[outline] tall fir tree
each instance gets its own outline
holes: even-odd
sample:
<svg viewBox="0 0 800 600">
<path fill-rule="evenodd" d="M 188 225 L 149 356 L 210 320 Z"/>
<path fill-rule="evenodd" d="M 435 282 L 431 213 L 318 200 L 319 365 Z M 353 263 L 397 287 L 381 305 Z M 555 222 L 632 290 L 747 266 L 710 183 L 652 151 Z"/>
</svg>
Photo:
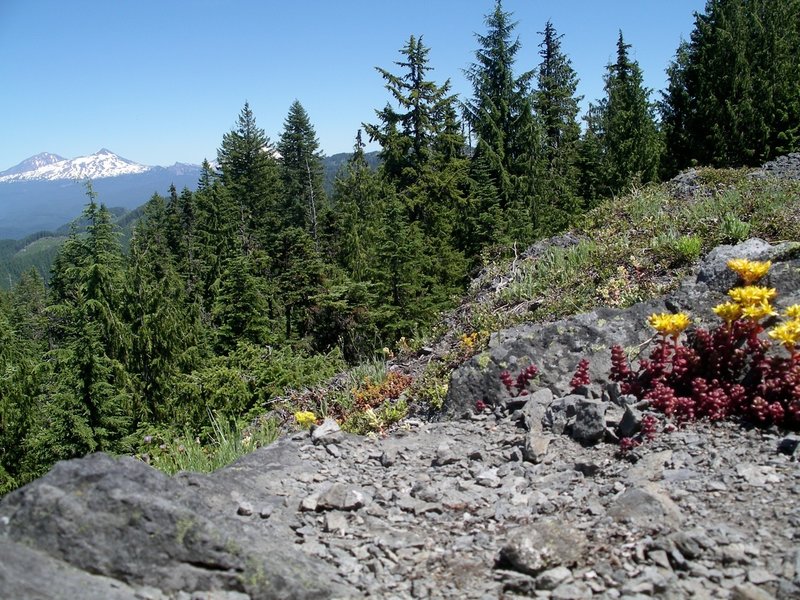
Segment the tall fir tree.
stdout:
<svg viewBox="0 0 800 600">
<path fill-rule="evenodd" d="M 234 350 L 239 342 L 245 341 L 258 345 L 265 344 L 273 340 L 271 323 L 269 316 L 269 303 L 270 291 L 265 280 L 259 273 L 259 266 L 254 259 L 254 255 L 232 257 L 226 262 L 219 281 L 212 310 L 216 341 L 215 346 L 217 353 L 224 354 Z"/>
<path fill-rule="evenodd" d="M 430 282 L 428 301 L 442 307 L 462 284 L 466 268 L 463 252 L 458 249 L 453 227 L 458 205 L 462 203 L 467 186 L 467 163 L 463 153 L 464 142 L 456 116 L 455 97 L 450 92 L 450 80 L 440 85 L 428 78 L 430 49 L 412 35 L 401 51 L 402 59 L 395 64 L 401 68 L 400 75 L 378 68 L 396 105 L 388 103 L 384 109 L 376 111 L 380 124 L 364 125 L 370 138 L 381 143 L 382 175 L 395 191 L 388 212 L 401 228 L 407 223 L 414 235 L 418 232 L 437 259 L 414 265 Z M 421 301 L 418 296 L 391 293 L 394 300 L 414 298 Z M 400 202 L 405 210 L 405 216 L 396 215 L 394 202 Z M 392 277 L 399 276 L 401 270 L 394 269 Z"/>
<path fill-rule="evenodd" d="M 326 209 L 327 203 L 323 185 L 323 165 L 317 137 L 308 115 L 299 101 L 295 100 L 290 107 L 277 148 L 280 155 L 281 174 L 283 185 L 283 199 L 281 213 L 283 220 L 282 226 L 304 228 L 310 233 L 319 251 L 320 221 Z"/>
<path fill-rule="evenodd" d="M 171 254 L 173 220 L 163 198 L 155 194 L 145 207 L 143 217 L 137 224 L 131 241 L 126 281 L 124 307 L 126 319 L 131 329 L 131 344 L 127 360 L 127 369 L 131 375 L 134 398 L 134 424 L 169 424 L 179 422 L 179 410 L 175 410 L 174 389 L 181 375 L 190 372 L 198 365 L 203 352 L 200 346 L 201 336 L 198 311 L 187 295 L 187 287 L 179 272 L 178 263 L 181 259 Z M 184 248 L 186 239 L 178 238 Z M 179 231 L 185 231 L 181 223 Z"/>
<path fill-rule="evenodd" d="M 480 47 L 475 54 L 476 62 L 465 72 L 473 87 L 473 98 L 465 103 L 465 112 L 472 134 L 476 139 L 472 175 L 482 191 L 478 197 L 479 203 L 473 207 L 473 214 L 475 235 L 483 235 L 480 244 L 530 237 L 535 225 L 536 149 L 538 133 L 535 126 L 529 94 L 533 71 L 514 76 L 514 65 L 521 43 L 512 36 L 517 23 L 511 21 L 511 14 L 503 10 L 501 0 L 496 0 L 494 11 L 486 17 L 487 34 L 476 34 Z M 487 215 L 493 216 L 492 221 L 487 221 Z"/>
<path fill-rule="evenodd" d="M 654 106 L 649 99 L 650 91 L 644 87 L 642 71 L 637 62 L 631 59 L 629 53 L 630 45 L 625 43 L 621 30 L 617 42 L 617 58 L 615 63 L 608 65 L 605 80 L 606 97 L 596 106 L 599 129 L 591 133 L 598 136 L 602 152 L 600 177 L 606 195 L 620 192 L 632 183 L 638 182 L 646 183 L 657 179 L 662 149 L 662 141 L 654 118 Z"/>
<path fill-rule="evenodd" d="M 247 254 L 266 244 L 263 238 L 278 229 L 278 207 L 280 196 L 280 184 L 279 171 L 274 149 L 264 130 L 258 127 L 249 103 L 245 104 L 239 115 L 236 128 L 225 134 L 217 157 L 221 172 L 221 180 L 236 208 L 236 229 L 242 253 Z"/>
<path fill-rule="evenodd" d="M 54 349 L 48 354 L 52 365 L 52 376 L 38 402 L 36 432 L 31 442 L 39 465 L 97 450 L 119 451 L 123 437 L 129 432 L 132 415 L 130 380 L 125 364 L 130 345 L 130 331 L 122 316 L 123 267 L 124 262 L 119 241 L 107 208 L 95 202 L 95 195 L 89 187 L 89 202 L 83 214 L 83 220 L 88 224 L 85 235 L 74 232 L 65 243 L 61 253 L 69 259 L 57 260 L 53 279 L 60 284 L 53 289 L 53 304 L 49 309 L 53 326 Z"/>
<path fill-rule="evenodd" d="M 27 327 L 14 318 L 16 311 L 11 298 L 6 299 L 6 294 L 0 290 L 0 496 L 29 480 L 41 470 L 32 468 L 28 463 L 27 443 L 32 431 L 36 407 L 30 400 L 35 397 L 42 373 L 37 346 L 30 337 L 23 332 Z"/>
<path fill-rule="evenodd" d="M 581 133 L 578 118 L 580 97 L 576 95 L 578 80 L 570 61 L 561 48 L 562 35 L 558 34 L 551 21 L 546 22 L 539 53 L 541 60 L 537 73 L 537 85 L 533 93 L 533 107 L 541 124 L 542 134 L 540 201 L 540 232 L 551 233 L 564 227 L 581 208 L 581 201 L 578 194 L 579 181 L 578 148 Z"/>
<path fill-rule="evenodd" d="M 686 79 L 689 57 L 689 44 L 682 40 L 678 48 L 674 59 L 667 68 L 668 86 L 661 93 L 662 98 L 658 105 L 661 118 L 661 127 L 664 138 L 665 150 L 662 157 L 661 173 L 663 178 L 669 178 L 695 161 L 690 129 L 691 99 L 688 92 Z"/>
<path fill-rule="evenodd" d="M 336 261 L 349 277 L 358 282 L 368 280 L 374 267 L 380 226 L 379 223 L 383 198 L 383 185 L 377 173 L 371 169 L 367 163 L 364 151 L 365 146 L 359 129 L 356 139 L 352 156 L 348 160 L 345 170 L 335 179 L 333 200 L 336 209 L 329 214 L 335 218 L 333 238 L 330 242 L 334 249 Z"/>
</svg>

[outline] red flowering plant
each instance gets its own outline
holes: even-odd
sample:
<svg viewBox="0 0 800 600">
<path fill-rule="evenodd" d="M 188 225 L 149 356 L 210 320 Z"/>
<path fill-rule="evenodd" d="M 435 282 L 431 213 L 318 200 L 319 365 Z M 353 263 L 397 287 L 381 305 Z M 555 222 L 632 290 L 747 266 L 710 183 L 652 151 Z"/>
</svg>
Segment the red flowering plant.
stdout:
<svg viewBox="0 0 800 600">
<path fill-rule="evenodd" d="M 778 315 L 771 303 L 777 295 L 776 289 L 755 285 L 769 270 L 771 263 L 736 259 L 729 261 L 728 266 L 740 276 L 743 285 L 729 290 L 731 300 L 713 308 L 723 322 L 712 330 L 696 327 L 684 336 L 691 319 L 684 313 L 651 315 L 648 322 L 657 332 L 656 344 L 648 358 L 640 360 L 637 369 L 632 368 L 621 346 L 612 347 L 611 379 L 620 383 L 622 390 L 650 403 L 651 407 L 678 424 L 702 418 L 714 421 L 738 416 L 760 425 L 774 424 L 795 428 L 800 426 L 800 305 L 791 306 L 785 311 L 785 321 L 765 332 L 764 320 Z M 770 338 L 780 343 L 787 352 L 774 348 Z M 654 423 L 648 423 L 648 438 L 655 432 Z M 626 440 L 623 446 L 631 446 L 631 440 Z"/>
<path fill-rule="evenodd" d="M 539 373 L 538 367 L 532 364 L 521 370 L 515 380 L 507 369 L 500 373 L 500 379 L 511 397 L 516 397 L 527 396 L 530 392 L 529 385 L 536 377 Z"/>
</svg>

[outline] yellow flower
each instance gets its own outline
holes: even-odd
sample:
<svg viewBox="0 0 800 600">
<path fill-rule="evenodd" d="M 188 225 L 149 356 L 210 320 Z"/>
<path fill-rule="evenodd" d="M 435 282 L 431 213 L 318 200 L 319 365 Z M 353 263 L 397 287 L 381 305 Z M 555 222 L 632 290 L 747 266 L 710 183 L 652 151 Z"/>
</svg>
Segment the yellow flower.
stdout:
<svg viewBox="0 0 800 600">
<path fill-rule="evenodd" d="M 768 332 L 768 335 L 774 339 L 779 341 L 784 344 L 787 349 L 791 352 L 800 340 L 800 320 L 792 320 L 777 326 Z"/>
<path fill-rule="evenodd" d="M 769 303 L 763 303 L 744 307 L 742 313 L 744 317 L 755 320 L 756 321 L 769 316 L 775 316 L 778 314 Z"/>
<path fill-rule="evenodd" d="M 314 424 L 316 420 L 316 416 L 313 412 L 309 411 L 299 411 L 294 413 L 294 417 L 299 426 L 306 429 L 310 427 Z"/>
<path fill-rule="evenodd" d="M 791 306 L 786 309 L 786 316 L 792 319 L 800 319 L 800 304 L 796 304 Z"/>
<path fill-rule="evenodd" d="M 717 315 L 729 324 L 738 319 L 742 314 L 742 308 L 738 303 L 732 302 L 728 302 L 717 305 L 713 310 Z"/>
<path fill-rule="evenodd" d="M 669 313 L 662 313 L 660 314 L 652 314 L 648 319 L 649 324 L 661 334 L 676 337 L 684 330 L 688 327 L 691 322 L 688 316 L 684 313 L 671 314 Z"/>
<path fill-rule="evenodd" d="M 470 334 L 462 334 L 460 337 L 460 341 L 463 346 L 468 350 L 472 350 L 475 345 L 477 341 L 478 336 L 477 332 L 474 332 Z"/>
<path fill-rule="evenodd" d="M 728 293 L 732 299 L 743 307 L 753 306 L 763 304 L 767 304 L 776 297 L 777 293 L 775 288 L 768 288 L 761 286 L 748 286 L 744 287 L 739 287 L 731 289 Z"/>
<path fill-rule="evenodd" d="M 727 266 L 739 275 L 747 286 L 759 280 L 765 276 L 771 267 L 771 261 L 761 262 L 763 261 L 753 261 L 745 259 L 733 259 L 728 261 Z"/>
</svg>

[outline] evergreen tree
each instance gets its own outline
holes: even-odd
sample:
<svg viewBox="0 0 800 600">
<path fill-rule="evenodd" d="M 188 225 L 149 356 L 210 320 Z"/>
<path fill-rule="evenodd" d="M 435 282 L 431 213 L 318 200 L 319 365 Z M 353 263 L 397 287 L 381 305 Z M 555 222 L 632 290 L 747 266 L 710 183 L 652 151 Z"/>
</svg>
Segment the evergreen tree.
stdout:
<svg viewBox="0 0 800 600">
<path fill-rule="evenodd" d="M 0 496 L 29 480 L 41 469 L 31 469 L 28 463 L 26 447 L 35 414 L 35 407 L 30 400 L 36 393 L 41 373 L 35 346 L 25 335 L 19 332 L 26 327 L 14 319 L 15 310 L 10 299 L 6 300 L 5 293 L 0 290 Z"/>
<path fill-rule="evenodd" d="M 424 300 L 442 307 L 461 285 L 465 274 L 466 262 L 462 252 L 458 250 L 453 226 L 459 205 L 463 203 L 468 181 L 468 164 L 464 155 L 465 142 L 461 134 L 449 81 L 439 85 L 426 77 L 431 68 L 428 61 L 429 48 L 412 35 L 401 51 L 404 58 L 395 63 L 404 70 L 400 75 L 378 68 L 397 107 L 390 104 L 376 113 L 381 123 L 365 126 L 370 138 L 381 143 L 381 174 L 394 189 L 385 211 L 400 229 L 409 227 L 412 237 L 418 235 L 438 260 L 416 262 L 410 270 L 422 272 L 429 283 L 427 287 L 429 298 Z M 394 280 L 392 297 L 396 302 L 401 296 L 397 291 L 401 270 L 385 264 L 388 269 L 382 273 Z M 415 302 L 423 302 L 416 294 L 403 294 L 403 306 L 409 298 L 416 298 Z M 405 209 L 405 215 L 396 214 L 397 201 Z M 392 242 L 385 238 L 379 246 Z"/>
<path fill-rule="evenodd" d="M 89 201 L 82 218 L 88 223 L 86 234 L 81 236 L 74 232 L 65 243 L 62 251 L 64 258 L 56 262 L 53 279 L 60 284 L 53 289 L 54 303 L 50 309 L 54 326 L 54 347 L 49 356 L 53 371 L 37 409 L 36 435 L 31 444 L 38 464 L 47 465 L 58 459 L 74 457 L 95 450 L 118 451 L 122 439 L 128 432 L 132 412 L 128 373 L 124 367 L 130 343 L 130 330 L 122 318 L 123 255 L 106 206 L 96 204 L 94 194 L 89 187 Z"/>
<path fill-rule="evenodd" d="M 327 205 L 323 185 L 323 164 L 315 131 L 305 110 L 299 101 L 295 100 L 290 107 L 277 148 L 280 155 L 281 173 L 283 185 L 283 202 L 282 209 L 283 227 L 296 227 L 305 228 L 311 235 L 319 251 L 319 220 Z"/>
<path fill-rule="evenodd" d="M 587 208 L 593 207 L 599 199 L 603 198 L 607 192 L 604 179 L 604 161 L 602 140 L 603 134 L 602 118 L 598 106 L 590 104 L 586 113 L 583 118 L 585 122 L 585 130 L 578 144 L 578 163 L 579 175 L 578 190 Z"/>
<path fill-rule="evenodd" d="M 543 165 L 541 182 L 539 187 L 542 207 L 541 231 L 552 232 L 560 229 L 579 211 L 581 202 L 578 196 L 579 175 L 578 164 L 578 146 L 580 138 L 580 126 L 577 120 L 580 97 L 576 96 L 578 80 L 569 60 L 561 49 L 561 39 L 551 21 L 546 22 L 539 54 L 542 59 L 538 69 L 537 86 L 533 94 L 533 107 L 541 123 L 543 148 L 541 154 Z"/>
<path fill-rule="evenodd" d="M 668 85 L 666 90 L 661 92 L 662 98 L 658 106 L 661 117 L 661 127 L 664 138 L 665 151 L 662 157 L 662 176 L 667 179 L 689 165 L 693 160 L 692 140 L 690 134 L 690 122 L 691 100 L 687 91 L 686 72 L 688 67 L 689 53 L 689 43 L 681 41 L 674 60 L 667 69 Z"/>
<path fill-rule="evenodd" d="M 380 240 L 378 247 L 378 264 L 379 272 L 376 277 L 377 296 L 384 300 L 377 311 L 376 319 L 387 340 L 397 340 L 401 336 L 412 334 L 417 324 L 428 322 L 434 316 L 436 307 L 433 289 L 436 283 L 431 276 L 432 264 L 438 258 L 428 251 L 419 223 L 411 222 L 402 200 L 397 194 L 391 193 L 385 197 L 381 219 Z"/>
<path fill-rule="evenodd" d="M 35 352 L 40 353 L 48 350 L 48 327 L 46 311 L 47 307 L 47 292 L 43 278 L 36 269 L 31 269 L 22 275 L 12 291 L 10 297 L 11 306 L 10 308 L 11 322 L 15 324 L 15 328 L 21 340 Z"/>
<path fill-rule="evenodd" d="M 258 345 L 268 343 L 271 339 L 271 325 L 269 317 L 269 292 L 265 280 L 258 275 L 258 269 L 254 262 L 254 256 L 236 256 L 228 260 L 219 281 L 212 314 L 216 330 L 216 349 L 218 353 L 224 354 L 234 349 L 239 342 L 246 341 Z"/>
<path fill-rule="evenodd" d="M 487 239 L 480 240 L 481 245 L 488 242 L 505 241 L 518 237 L 519 233 L 509 232 L 509 226 L 526 236 L 532 231 L 534 218 L 533 205 L 537 138 L 529 95 L 532 72 L 514 76 L 514 62 L 521 46 L 518 39 L 511 39 L 517 23 L 510 21 L 511 14 L 503 10 L 501 0 L 496 0 L 494 11 L 486 17 L 487 34 L 476 36 L 481 47 L 475 52 L 476 62 L 465 72 L 473 87 L 473 98 L 465 104 L 466 118 L 477 141 L 473 157 L 472 178 L 482 177 L 480 203 L 474 207 L 475 230 L 477 235 L 486 230 Z M 486 222 L 487 215 L 496 215 L 492 222 Z"/>
<path fill-rule="evenodd" d="M 602 148 L 601 177 L 606 193 L 617 193 L 634 181 L 643 182 L 654 181 L 657 177 L 661 153 L 661 141 L 653 113 L 654 108 L 649 99 L 650 92 L 643 85 L 642 72 L 636 61 L 630 59 L 629 53 L 630 45 L 625 43 L 620 30 L 617 45 L 617 61 L 608 66 L 605 81 L 606 96 L 597 107 L 600 129 L 592 133 L 598 136 Z"/>
<path fill-rule="evenodd" d="M 382 184 L 377 174 L 368 166 L 364 152 L 364 145 L 360 129 L 357 135 L 353 154 L 348 161 L 344 173 L 337 177 L 334 184 L 334 197 L 335 210 L 329 214 L 336 219 L 332 243 L 335 250 L 336 262 L 353 281 L 360 282 L 366 281 L 374 268 L 380 224 L 379 224 L 383 194 Z"/>
<path fill-rule="evenodd" d="M 170 252 L 170 227 L 172 223 L 163 198 L 155 194 L 145 207 L 143 218 L 138 222 L 131 242 L 124 303 L 126 319 L 131 328 L 131 346 L 127 359 L 128 370 L 132 376 L 135 399 L 134 417 L 137 422 L 155 423 L 169 423 L 179 420 L 174 410 L 173 392 L 180 374 L 188 372 L 196 366 L 199 356 L 199 317 L 186 295 L 187 289 L 178 272 L 175 259 Z"/>
<path fill-rule="evenodd" d="M 264 247 L 265 241 L 257 238 L 275 231 L 279 224 L 277 217 L 277 208 L 280 195 L 280 184 L 278 166 L 274 150 L 263 129 L 258 127 L 250 105 L 246 102 L 238 118 L 237 127 L 223 136 L 222 144 L 218 151 L 218 161 L 221 171 L 221 179 L 236 209 L 236 229 L 242 254 L 248 253 L 260 246 Z"/>
<path fill-rule="evenodd" d="M 239 207 L 233 200 L 229 191 L 208 169 L 201 177 L 200 184 L 193 197 L 197 223 L 193 238 L 195 242 L 191 254 L 197 269 L 197 284 L 192 298 L 200 300 L 201 312 L 203 323 L 210 326 L 210 313 L 214 300 L 214 293 L 227 261 L 241 253 L 241 247 L 238 226 Z M 184 275 L 187 283 L 193 281 L 185 270 Z"/>
<path fill-rule="evenodd" d="M 800 20 L 800 0 L 708 0 L 703 14 L 696 14 L 695 25 L 689 44 L 682 43 L 669 70 L 669 87 L 660 104 L 670 159 L 664 166 L 670 173 L 695 163 L 723 166 L 757 165 L 777 155 L 800 149 Z"/>
<path fill-rule="evenodd" d="M 286 339 L 301 338 L 306 335 L 309 323 L 308 311 L 311 307 L 315 296 L 323 291 L 324 275 L 323 264 L 309 233 L 303 228 L 291 227 L 279 233 L 276 243 L 272 269 L 274 282 L 283 308 Z"/>
</svg>

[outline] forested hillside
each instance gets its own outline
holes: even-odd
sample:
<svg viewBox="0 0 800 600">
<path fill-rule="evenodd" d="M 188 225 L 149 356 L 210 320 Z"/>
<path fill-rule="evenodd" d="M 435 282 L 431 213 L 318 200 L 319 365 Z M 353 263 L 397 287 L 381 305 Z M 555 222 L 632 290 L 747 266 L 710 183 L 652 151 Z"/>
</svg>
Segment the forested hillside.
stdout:
<svg viewBox="0 0 800 600">
<path fill-rule="evenodd" d="M 163 456 L 175 439 L 216 445 L 265 412 L 277 394 L 321 382 L 347 367 L 395 352 L 418 349 L 441 311 L 453 306 L 472 273 L 487 262 L 575 224 L 587 210 L 614 221 L 605 200 L 672 176 L 689 165 L 736 167 L 757 164 L 800 146 L 800 0 L 712 0 L 698 17 L 690 40 L 681 42 L 669 72 L 669 87 L 658 100 L 642 85 L 642 72 L 621 31 L 616 42 L 616 57 L 605 73 L 605 93 L 580 121 L 577 79 L 554 23 L 544 23 L 537 64 L 523 64 L 513 18 L 498 1 L 488 16 L 468 72 L 474 90 L 470 99 L 454 96 L 449 81 L 432 79 L 429 48 L 414 34 L 401 45 L 396 63 L 379 67 L 388 99 L 355 135 L 353 152 L 328 195 L 325 190 L 321 154 L 312 119 L 298 100 L 291 105 L 277 141 L 269 139 L 246 102 L 233 129 L 222 136 L 215 169 L 206 162 L 196 191 L 173 189 L 167 198 L 156 194 L 145 206 L 125 250 L 108 208 L 114 198 L 98 198 L 89 185 L 83 228 L 74 227 L 55 258 L 49 285 L 33 270 L 7 293 L 0 292 L 0 493 L 42 475 L 55 461 L 97 451 Z M 335 409 L 359 430 L 377 418 L 369 398 L 388 394 L 375 376 L 353 383 L 354 394 Z M 659 249 L 667 253 L 699 252 L 699 245 L 676 234 Z M 371 168 L 364 151 L 366 138 L 380 144 L 380 167 Z M 275 424 L 248 429 L 249 444 L 270 439 Z M 322 397 L 314 410 L 319 414 L 335 412 Z M 749 226 L 733 215 L 730 227 Z"/>
</svg>

